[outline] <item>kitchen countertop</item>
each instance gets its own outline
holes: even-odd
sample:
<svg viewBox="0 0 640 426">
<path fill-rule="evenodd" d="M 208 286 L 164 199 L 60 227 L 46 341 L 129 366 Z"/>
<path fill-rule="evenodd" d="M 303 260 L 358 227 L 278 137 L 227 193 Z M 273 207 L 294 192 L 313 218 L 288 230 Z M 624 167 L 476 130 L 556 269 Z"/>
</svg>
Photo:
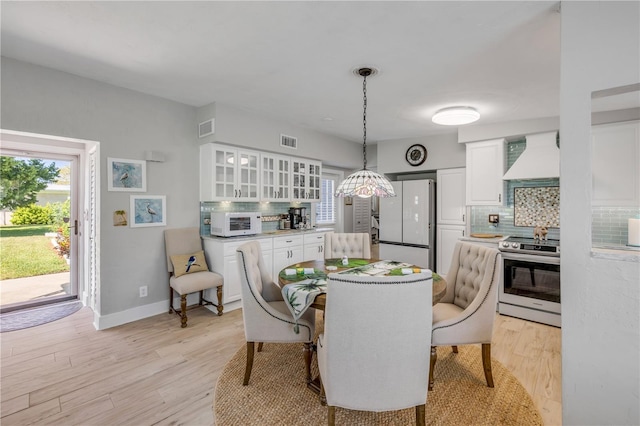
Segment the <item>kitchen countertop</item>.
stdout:
<svg viewBox="0 0 640 426">
<path fill-rule="evenodd" d="M 504 240 L 510 236 L 504 236 L 488 238 L 480 238 L 476 237 L 466 236 L 460 238 L 460 241 L 465 241 L 483 243 L 497 243 Z"/>
<path fill-rule="evenodd" d="M 215 236 L 209 235 L 201 236 L 202 238 L 215 240 L 226 241 L 230 242 L 231 241 L 252 240 L 264 238 L 271 238 L 280 236 L 293 235 L 301 235 L 319 232 L 332 232 L 335 230 L 332 228 L 313 228 L 311 229 L 303 229 L 283 230 L 279 230 L 267 231 L 260 234 L 248 235 L 244 236 L 226 237 Z"/>
<path fill-rule="evenodd" d="M 593 244 L 591 252 L 591 257 L 613 260 L 617 260 L 640 263 L 640 247 L 622 245 L 606 244 Z"/>
</svg>

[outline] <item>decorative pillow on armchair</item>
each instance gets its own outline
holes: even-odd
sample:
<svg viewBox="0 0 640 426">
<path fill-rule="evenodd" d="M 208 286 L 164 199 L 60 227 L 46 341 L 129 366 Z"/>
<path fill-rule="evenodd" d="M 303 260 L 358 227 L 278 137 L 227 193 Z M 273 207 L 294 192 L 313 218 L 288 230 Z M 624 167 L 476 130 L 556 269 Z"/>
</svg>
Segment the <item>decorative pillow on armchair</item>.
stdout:
<svg viewBox="0 0 640 426">
<path fill-rule="evenodd" d="M 182 275 L 195 272 L 208 271 L 208 267 L 203 250 L 192 254 L 170 256 L 171 261 L 174 269 L 174 276 L 178 277 Z"/>
</svg>

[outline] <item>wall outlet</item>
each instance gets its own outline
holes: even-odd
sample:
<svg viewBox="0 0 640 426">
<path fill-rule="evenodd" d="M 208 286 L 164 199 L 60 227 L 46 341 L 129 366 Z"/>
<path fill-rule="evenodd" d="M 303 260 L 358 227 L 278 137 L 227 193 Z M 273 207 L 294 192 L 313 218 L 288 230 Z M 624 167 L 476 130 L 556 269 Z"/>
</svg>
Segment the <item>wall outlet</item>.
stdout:
<svg viewBox="0 0 640 426">
<path fill-rule="evenodd" d="M 148 287 L 146 286 L 140 286 L 139 289 L 139 297 L 147 297 L 148 293 Z"/>
<path fill-rule="evenodd" d="M 489 214 L 488 219 L 489 223 L 494 224 L 498 224 L 499 222 L 499 214 Z"/>
</svg>

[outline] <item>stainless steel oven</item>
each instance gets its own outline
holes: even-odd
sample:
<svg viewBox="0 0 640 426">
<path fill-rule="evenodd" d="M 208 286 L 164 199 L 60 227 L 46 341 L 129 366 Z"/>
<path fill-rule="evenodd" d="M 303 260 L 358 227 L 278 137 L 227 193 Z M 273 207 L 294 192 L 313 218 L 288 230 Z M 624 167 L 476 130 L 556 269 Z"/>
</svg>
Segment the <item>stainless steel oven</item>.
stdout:
<svg viewBox="0 0 640 426">
<path fill-rule="evenodd" d="M 535 241 L 531 239 L 517 239 L 511 238 L 500 243 L 499 248 L 502 252 L 503 270 L 499 294 L 499 313 L 560 327 L 561 303 L 560 262 L 559 243 L 555 241 Z"/>
</svg>

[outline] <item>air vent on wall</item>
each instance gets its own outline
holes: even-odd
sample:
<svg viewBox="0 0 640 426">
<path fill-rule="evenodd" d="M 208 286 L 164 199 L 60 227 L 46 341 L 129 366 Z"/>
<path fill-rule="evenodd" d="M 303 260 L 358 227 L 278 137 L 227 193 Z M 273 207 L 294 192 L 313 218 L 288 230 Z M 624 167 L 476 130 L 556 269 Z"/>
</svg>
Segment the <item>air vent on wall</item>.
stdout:
<svg viewBox="0 0 640 426">
<path fill-rule="evenodd" d="M 289 136 L 282 134 L 280 136 L 280 146 L 289 148 L 293 149 L 297 149 L 297 138 L 295 137 Z"/>
<path fill-rule="evenodd" d="M 214 120 L 213 118 L 199 124 L 199 131 L 198 133 L 200 138 L 214 134 L 215 129 L 214 128 Z"/>
</svg>

